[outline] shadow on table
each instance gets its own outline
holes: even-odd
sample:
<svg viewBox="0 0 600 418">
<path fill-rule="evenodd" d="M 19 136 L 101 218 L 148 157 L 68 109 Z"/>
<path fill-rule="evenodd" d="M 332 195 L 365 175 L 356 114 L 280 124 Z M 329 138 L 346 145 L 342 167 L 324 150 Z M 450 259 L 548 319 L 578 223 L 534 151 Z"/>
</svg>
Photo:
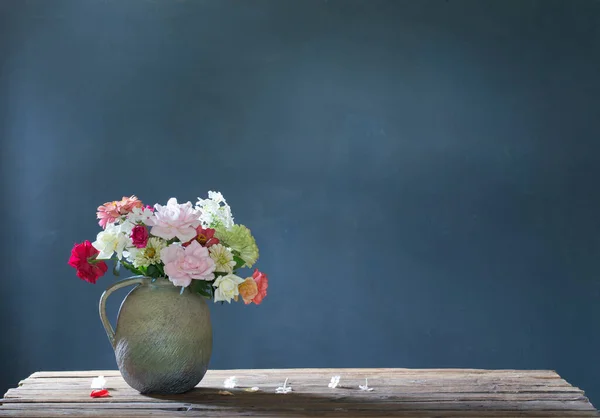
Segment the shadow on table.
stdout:
<svg viewBox="0 0 600 418">
<path fill-rule="evenodd" d="M 326 411 L 328 416 L 347 416 L 349 411 L 359 409 L 365 411 L 371 409 L 377 404 L 377 396 L 371 397 L 370 401 L 360 396 L 356 396 L 357 391 L 348 389 L 346 393 L 337 391 L 335 395 L 323 393 L 290 392 L 286 394 L 280 394 L 264 391 L 248 392 L 243 389 L 227 389 L 234 395 L 220 394 L 223 390 L 212 388 L 195 388 L 190 391 L 182 394 L 172 395 L 159 395 L 151 394 L 141 395 L 157 400 L 175 403 L 171 406 L 161 407 L 170 411 L 201 412 L 216 416 L 222 414 L 243 413 L 241 414 L 255 413 L 261 415 L 284 416 L 304 416 L 319 415 Z"/>
</svg>

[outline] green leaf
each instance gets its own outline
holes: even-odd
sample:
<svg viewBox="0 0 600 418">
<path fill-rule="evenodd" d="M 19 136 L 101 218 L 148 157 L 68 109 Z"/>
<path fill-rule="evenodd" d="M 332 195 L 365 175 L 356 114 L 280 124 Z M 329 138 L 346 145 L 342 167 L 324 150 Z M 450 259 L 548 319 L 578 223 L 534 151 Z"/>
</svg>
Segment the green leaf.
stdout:
<svg viewBox="0 0 600 418">
<path fill-rule="evenodd" d="M 206 281 L 200 280 L 192 280 L 192 282 L 190 285 L 190 290 L 203 296 L 209 298 L 211 297 L 210 292 L 211 283 Z"/>
<path fill-rule="evenodd" d="M 211 297 L 210 293 L 204 290 L 199 290 L 196 292 L 203 296 L 210 299 Z"/>
<path fill-rule="evenodd" d="M 119 276 L 120 269 L 121 265 L 121 262 L 118 260 L 116 260 L 115 263 L 113 270 L 113 275 L 117 277 Z"/>
<path fill-rule="evenodd" d="M 155 278 L 157 278 L 161 276 L 161 272 L 157 266 L 153 264 L 151 265 L 149 265 L 147 269 L 147 276 Z"/>
<path fill-rule="evenodd" d="M 121 260 L 121 262 L 122 266 L 126 268 L 128 270 L 137 275 L 145 275 L 145 272 L 141 269 L 143 268 L 137 268 L 132 265 L 124 260 Z"/>
<path fill-rule="evenodd" d="M 238 269 L 244 266 L 245 265 L 245 261 L 240 257 L 234 254 L 233 259 L 236 263 L 236 264 L 234 267 L 234 269 Z"/>
</svg>

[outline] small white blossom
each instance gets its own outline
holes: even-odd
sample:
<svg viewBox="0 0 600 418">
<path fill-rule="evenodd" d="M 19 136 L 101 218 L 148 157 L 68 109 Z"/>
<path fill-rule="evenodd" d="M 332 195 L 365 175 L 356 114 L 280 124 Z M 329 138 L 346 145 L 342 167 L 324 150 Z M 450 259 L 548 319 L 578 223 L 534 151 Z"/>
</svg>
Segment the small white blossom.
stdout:
<svg viewBox="0 0 600 418">
<path fill-rule="evenodd" d="M 235 388 L 237 384 L 237 380 L 235 376 L 232 376 L 224 380 L 224 387 L 230 389 L 231 389 Z"/>
<path fill-rule="evenodd" d="M 200 220 L 204 228 L 221 225 L 227 229 L 233 226 L 234 222 L 230 207 L 220 192 L 208 191 L 208 199 L 201 199 L 199 197 L 195 207 L 201 211 Z"/>
<path fill-rule="evenodd" d="M 359 385 L 359 388 L 363 391 L 373 391 L 373 388 L 370 388 L 368 385 L 368 380 L 369 379 L 365 378 L 365 385 Z"/>
<path fill-rule="evenodd" d="M 149 225 L 149 220 L 154 216 L 154 212 L 148 208 L 141 208 L 135 207 L 127 216 L 127 221 L 135 225 L 136 224 L 141 223 Z"/>
<path fill-rule="evenodd" d="M 287 377 L 282 387 L 280 387 L 276 388 L 276 393 L 281 394 L 286 394 L 292 391 L 292 387 L 291 386 L 287 386 L 288 379 Z"/>
</svg>

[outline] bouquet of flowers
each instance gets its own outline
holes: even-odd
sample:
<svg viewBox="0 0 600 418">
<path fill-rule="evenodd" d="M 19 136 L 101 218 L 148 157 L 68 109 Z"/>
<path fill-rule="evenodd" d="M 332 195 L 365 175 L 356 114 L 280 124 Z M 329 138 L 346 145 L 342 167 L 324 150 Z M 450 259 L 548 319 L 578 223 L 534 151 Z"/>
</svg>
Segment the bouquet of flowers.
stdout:
<svg viewBox="0 0 600 418">
<path fill-rule="evenodd" d="M 215 301 L 230 302 L 241 297 L 245 304 L 260 304 L 267 293 L 268 277 L 256 268 L 252 275 L 244 279 L 237 274 L 240 268 L 252 268 L 259 256 L 259 251 L 252 233 L 245 225 L 235 224 L 230 207 L 219 192 L 208 191 L 208 199 L 199 199 L 195 205 L 190 202 L 179 204 L 176 198 L 169 199 L 166 205 L 145 206 L 136 196 L 126 197 L 119 201 L 108 202 L 98 208 L 97 217 L 103 230 L 99 232 L 94 242 L 85 241 L 74 246 L 68 263 L 77 270 L 77 277 L 93 284 L 108 271 L 106 260 L 115 259 L 114 274 L 118 275 L 121 266 L 136 274 L 159 280 L 168 280 L 183 291 L 187 288 Z"/>
</svg>

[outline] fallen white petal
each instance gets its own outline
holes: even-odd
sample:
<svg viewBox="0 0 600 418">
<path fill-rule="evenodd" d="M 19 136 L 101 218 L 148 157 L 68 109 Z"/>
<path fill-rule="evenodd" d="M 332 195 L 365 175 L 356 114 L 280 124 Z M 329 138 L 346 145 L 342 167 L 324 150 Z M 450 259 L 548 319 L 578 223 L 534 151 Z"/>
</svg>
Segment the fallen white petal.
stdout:
<svg viewBox="0 0 600 418">
<path fill-rule="evenodd" d="M 331 379 L 330 383 L 328 385 L 329 388 L 336 388 L 338 385 L 340 380 L 340 376 L 333 376 Z"/>
<path fill-rule="evenodd" d="M 104 389 L 106 384 L 106 381 L 103 375 L 92 379 L 91 388 L 94 389 Z"/>
<path fill-rule="evenodd" d="M 259 387 L 254 386 L 254 387 L 244 389 L 245 391 L 250 392 L 256 392 L 260 390 Z"/>
<path fill-rule="evenodd" d="M 224 387 L 230 389 L 231 389 L 235 388 L 237 384 L 237 380 L 235 376 L 231 376 L 224 381 Z"/>
</svg>

